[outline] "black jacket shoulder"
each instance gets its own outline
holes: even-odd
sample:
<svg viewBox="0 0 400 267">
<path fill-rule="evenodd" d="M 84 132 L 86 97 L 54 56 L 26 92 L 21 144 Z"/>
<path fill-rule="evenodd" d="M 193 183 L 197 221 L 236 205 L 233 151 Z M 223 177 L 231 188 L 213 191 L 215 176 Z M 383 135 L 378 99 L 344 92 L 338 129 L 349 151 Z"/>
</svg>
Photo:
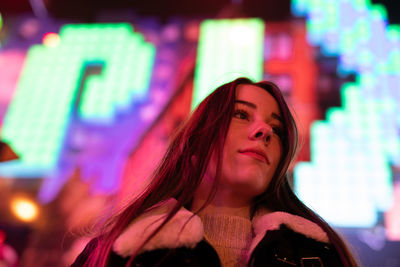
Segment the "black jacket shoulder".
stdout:
<svg viewBox="0 0 400 267">
<path fill-rule="evenodd" d="M 308 266 L 316 267 L 320 266 L 329 267 L 335 267 L 343 265 L 338 254 L 332 245 L 309 238 L 301 234 L 295 232 L 284 225 L 281 225 L 279 230 L 268 231 L 262 240 L 254 250 L 249 261 L 249 266 L 259 267 L 260 266 L 272 266 L 276 267 L 285 266 Z"/>
<path fill-rule="evenodd" d="M 185 267 L 219 267 L 221 266 L 218 255 L 213 247 L 209 243 L 204 240 L 201 240 L 194 249 L 183 247 L 172 249 L 160 249 L 144 252 L 138 255 L 129 266 L 142 267 L 164 266 Z M 95 238 L 88 243 L 85 248 L 70 267 L 83 267 L 88 260 L 90 255 L 96 248 L 99 240 Z M 113 251 L 111 251 L 107 266 L 111 267 L 120 266 L 126 266 L 130 259 L 129 257 L 121 257 Z"/>
</svg>

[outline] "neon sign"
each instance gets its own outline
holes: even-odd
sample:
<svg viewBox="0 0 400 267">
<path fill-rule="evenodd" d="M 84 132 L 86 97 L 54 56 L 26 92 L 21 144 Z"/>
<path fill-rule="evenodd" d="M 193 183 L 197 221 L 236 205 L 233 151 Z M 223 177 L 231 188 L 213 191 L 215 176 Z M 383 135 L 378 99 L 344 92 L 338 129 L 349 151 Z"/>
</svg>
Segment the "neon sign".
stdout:
<svg viewBox="0 0 400 267">
<path fill-rule="evenodd" d="M 6 113 L 1 134 L 1 138 L 11 146 L 21 158 L 18 160 L 0 164 L 0 175 L 13 177 L 32 176 L 40 177 L 50 175 L 57 167 L 70 121 L 74 117 L 87 122 L 108 125 L 112 123 L 117 115 L 135 101 L 142 101 L 147 95 L 155 52 L 154 46 L 144 41 L 143 35 L 133 32 L 131 24 L 88 24 L 66 25 L 60 30 L 58 42 L 53 42 L 49 45 L 42 44 L 33 46 L 29 49 L 24 68 L 20 77 L 14 97 Z"/>
</svg>

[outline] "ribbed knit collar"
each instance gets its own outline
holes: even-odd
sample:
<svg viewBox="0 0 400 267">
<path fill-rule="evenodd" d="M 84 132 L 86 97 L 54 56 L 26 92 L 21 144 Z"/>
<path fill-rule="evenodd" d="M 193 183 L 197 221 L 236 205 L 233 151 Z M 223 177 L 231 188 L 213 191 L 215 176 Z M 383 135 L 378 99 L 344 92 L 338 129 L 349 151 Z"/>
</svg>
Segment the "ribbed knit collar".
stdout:
<svg viewBox="0 0 400 267">
<path fill-rule="evenodd" d="M 245 266 L 247 265 L 249 250 L 253 236 L 252 225 L 249 219 L 239 216 L 234 216 L 230 214 L 223 214 L 213 212 L 215 213 L 200 213 L 199 216 L 201 218 L 204 228 L 204 237 L 215 249 L 220 259 L 223 266 Z"/>
<path fill-rule="evenodd" d="M 239 249 L 244 249 L 248 244 L 248 239 L 252 237 L 252 226 L 251 221 L 243 217 L 237 216 L 232 216 L 228 214 L 207 213 L 203 214 L 198 214 L 203 224 L 204 234 L 207 240 L 214 245 L 234 248 Z"/>
</svg>

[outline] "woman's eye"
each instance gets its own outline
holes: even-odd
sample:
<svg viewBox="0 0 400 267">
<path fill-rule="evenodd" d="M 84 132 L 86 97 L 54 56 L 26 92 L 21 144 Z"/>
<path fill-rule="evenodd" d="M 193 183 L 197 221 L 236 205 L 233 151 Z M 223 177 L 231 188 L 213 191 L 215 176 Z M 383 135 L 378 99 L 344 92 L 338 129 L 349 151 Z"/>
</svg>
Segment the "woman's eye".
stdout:
<svg viewBox="0 0 400 267">
<path fill-rule="evenodd" d="M 242 110 L 236 110 L 234 113 L 234 117 L 239 118 L 237 119 L 241 119 L 248 120 L 249 119 L 249 115 L 246 111 Z"/>
<path fill-rule="evenodd" d="M 272 127 L 273 131 L 277 136 L 282 137 L 283 133 L 283 131 L 281 127 Z"/>
</svg>

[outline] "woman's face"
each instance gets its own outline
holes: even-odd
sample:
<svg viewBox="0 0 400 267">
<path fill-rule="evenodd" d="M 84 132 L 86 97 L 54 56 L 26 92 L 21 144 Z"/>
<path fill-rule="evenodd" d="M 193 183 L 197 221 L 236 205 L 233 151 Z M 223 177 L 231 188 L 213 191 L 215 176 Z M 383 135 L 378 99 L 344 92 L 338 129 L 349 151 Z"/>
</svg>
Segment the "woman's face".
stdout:
<svg viewBox="0 0 400 267">
<path fill-rule="evenodd" d="M 239 196 L 252 198 L 264 192 L 271 180 L 281 159 L 282 150 L 281 135 L 283 132 L 283 122 L 277 101 L 265 90 L 257 86 L 245 84 L 237 86 L 234 112 L 227 135 L 223 151 L 223 159 L 221 183 L 220 186 L 231 191 Z M 215 160 L 212 160 L 208 170 L 211 174 L 215 174 Z"/>
</svg>

